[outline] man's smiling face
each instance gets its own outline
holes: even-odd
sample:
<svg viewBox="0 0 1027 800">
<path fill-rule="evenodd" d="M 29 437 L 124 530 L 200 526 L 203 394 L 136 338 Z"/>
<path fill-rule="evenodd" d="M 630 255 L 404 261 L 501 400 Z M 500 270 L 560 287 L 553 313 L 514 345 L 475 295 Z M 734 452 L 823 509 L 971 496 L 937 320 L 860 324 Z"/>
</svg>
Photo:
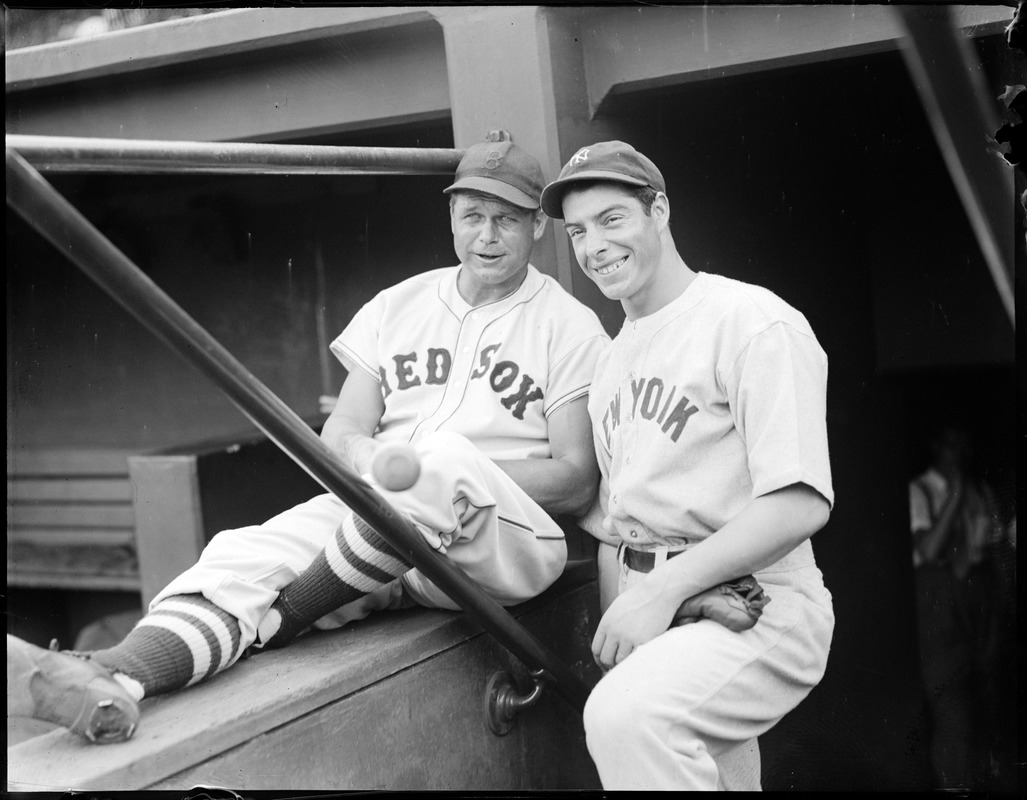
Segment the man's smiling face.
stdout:
<svg viewBox="0 0 1027 800">
<path fill-rule="evenodd" d="M 661 244 L 660 218 L 666 198 L 659 193 L 649 213 L 631 190 L 614 182 L 590 184 L 580 189 L 570 188 L 563 197 L 563 211 L 566 231 L 571 240 L 577 261 L 587 276 L 594 281 L 606 297 L 623 302 L 634 317 L 648 314 L 650 290 L 660 264 Z"/>
</svg>

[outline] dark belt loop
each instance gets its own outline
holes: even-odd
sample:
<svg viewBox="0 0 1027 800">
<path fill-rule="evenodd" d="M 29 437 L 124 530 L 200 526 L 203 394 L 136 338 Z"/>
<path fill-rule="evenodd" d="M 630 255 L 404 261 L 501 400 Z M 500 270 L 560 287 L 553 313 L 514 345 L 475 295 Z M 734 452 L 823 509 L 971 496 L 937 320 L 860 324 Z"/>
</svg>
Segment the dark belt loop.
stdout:
<svg viewBox="0 0 1027 800">
<path fill-rule="evenodd" d="M 624 551 L 623 564 L 633 571 L 647 573 L 652 571 L 656 566 L 655 562 L 656 560 L 654 552 L 650 551 L 637 551 L 623 545 Z M 680 554 L 683 550 L 671 551 L 667 553 L 667 560 L 675 557 Z"/>
</svg>

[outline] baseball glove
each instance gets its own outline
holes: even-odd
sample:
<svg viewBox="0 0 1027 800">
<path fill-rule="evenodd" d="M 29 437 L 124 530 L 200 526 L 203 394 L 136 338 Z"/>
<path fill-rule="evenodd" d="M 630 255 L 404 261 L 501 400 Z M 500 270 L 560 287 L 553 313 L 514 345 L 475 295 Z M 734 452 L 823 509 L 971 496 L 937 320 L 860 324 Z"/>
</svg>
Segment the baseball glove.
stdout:
<svg viewBox="0 0 1027 800">
<path fill-rule="evenodd" d="M 740 578 L 717 585 L 686 600 L 677 610 L 671 628 L 694 622 L 704 618 L 713 620 L 736 632 L 747 630 L 755 625 L 762 614 L 763 608 L 770 600 L 754 577 L 749 574 Z"/>
</svg>

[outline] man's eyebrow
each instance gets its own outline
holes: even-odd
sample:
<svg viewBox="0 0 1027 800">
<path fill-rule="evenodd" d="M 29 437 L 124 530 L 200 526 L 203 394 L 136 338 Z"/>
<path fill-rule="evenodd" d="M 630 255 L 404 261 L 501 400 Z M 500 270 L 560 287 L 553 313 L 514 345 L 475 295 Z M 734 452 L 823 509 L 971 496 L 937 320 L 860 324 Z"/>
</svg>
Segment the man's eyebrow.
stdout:
<svg viewBox="0 0 1027 800">
<path fill-rule="evenodd" d="M 482 211 L 490 208 L 493 204 L 495 208 L 494 214 L 505 215 L 515 216 L 529 213 L 529 209 L 521 209 L 513 205 L 495 203 L 484 196 L 477 198 L 468 198 L 464 207 L 464 211 Z"/>
<path fill-rule="evenodd" d="M 591 219 L 598 219 L 613 211 L 620 211 L 627 210 L 628 208 L 627 204 L 616 202 L 604 208 L 592 216 Z M 575 222 L 564 222 L 564 228 L 573 227 L 578 225 L 581 223 Z"/>
</svg>

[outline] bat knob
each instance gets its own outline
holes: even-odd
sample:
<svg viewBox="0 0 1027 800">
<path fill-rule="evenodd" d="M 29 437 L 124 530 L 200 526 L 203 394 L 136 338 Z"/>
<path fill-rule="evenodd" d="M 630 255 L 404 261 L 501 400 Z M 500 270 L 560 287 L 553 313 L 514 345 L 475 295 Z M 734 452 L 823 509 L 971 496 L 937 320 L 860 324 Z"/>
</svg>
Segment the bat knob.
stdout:
<svg viewBox="0 0 1027 800">
<path fill-rule="evenodd" d="M 381 446 L 373 458 L 371 473 L 377 483 L 383 488 L 390 491 L 402 491 L 411 488 L 418 480 L 420 476 L 421 466 L 419 457 L 413 446 L 403 443 L 388 443 Z"/>
</svg>

